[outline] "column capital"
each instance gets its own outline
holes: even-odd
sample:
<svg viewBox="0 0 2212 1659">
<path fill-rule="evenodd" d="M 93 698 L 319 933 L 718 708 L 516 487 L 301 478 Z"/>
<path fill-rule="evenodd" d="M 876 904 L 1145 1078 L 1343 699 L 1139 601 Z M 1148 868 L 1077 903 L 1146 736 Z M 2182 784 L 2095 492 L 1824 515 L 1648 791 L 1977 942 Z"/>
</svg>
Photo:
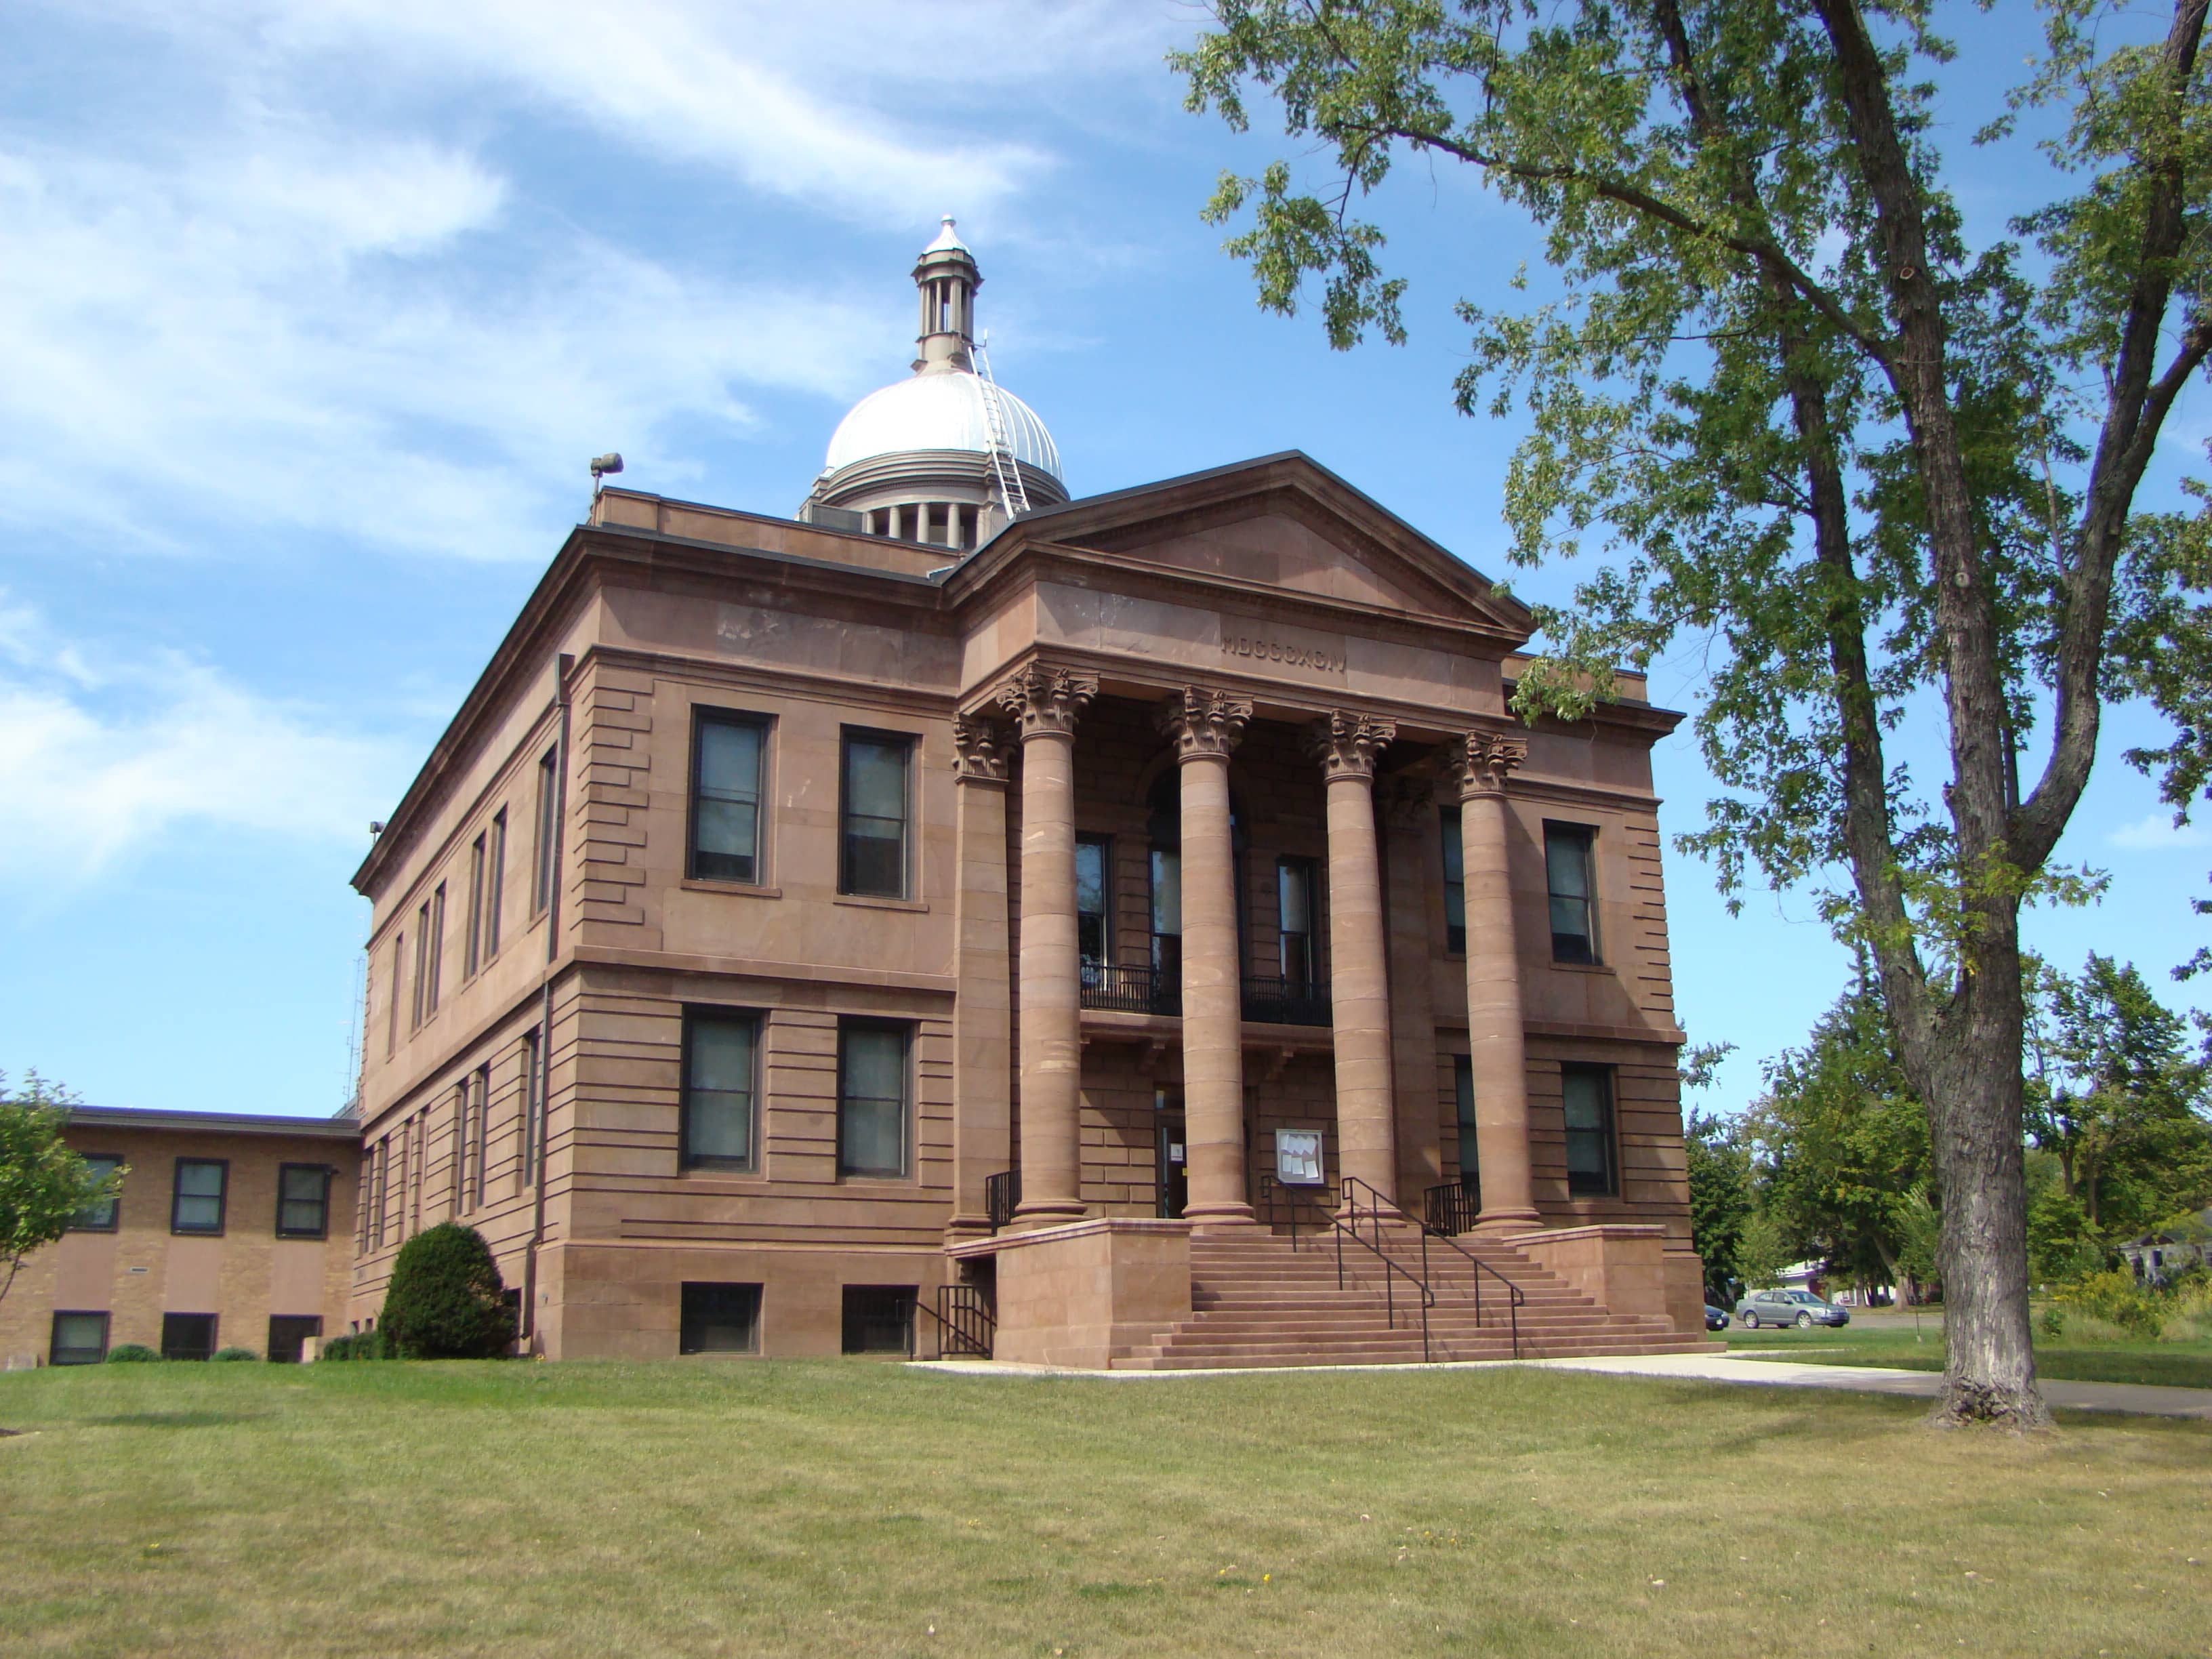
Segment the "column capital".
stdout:
<svg viewBox="0 0 2212 1659">
<path fill-rule="evenodd" d="M 1206 687 L 1189 686 L 1165 699 L 1157 714 L 1158 730 L 1175 742 L 1179 760 L 1211 757 L 1226 757 L 1239 743 L 1254 710 L 1251 701 Z"/>
<path fill-rule="evenodd" d="M 1100 681 L 1096 674 L 1034 661 L 995 687 L 990 699 L 1018 720 L 1020 737 L 1072 734 L 1081 714 L 1097 693 Z"/>
<path fill-rule="evenodd" d="M 1397 728 L 1395 721 L 1352 710 L 1336 709 L 1312 722 L 1304 732 L 1304 745 L 1309 756 L 1321 763 L 1327 781 L 1343 778 L 1372 779 L 1377 757 L 1395 738 Z"/>
<path fill-rule="evenodd" d="M 1512 773 L 1525 762 L 1529 750 L 1526 739 L 1516 735 L 1471 731 L 1455 746 L 1455 762 L 1462 799 L 1479 794 L 1504 793 Z"/>
<path fill-rule="evenodd" d="M 1009 781 L 1010 769 L 1003 725 L 980 714 L 955 715 L 953 725 L 955 750 L 954 774 L 958 782 L 1004 785 Z"/>
</svg>

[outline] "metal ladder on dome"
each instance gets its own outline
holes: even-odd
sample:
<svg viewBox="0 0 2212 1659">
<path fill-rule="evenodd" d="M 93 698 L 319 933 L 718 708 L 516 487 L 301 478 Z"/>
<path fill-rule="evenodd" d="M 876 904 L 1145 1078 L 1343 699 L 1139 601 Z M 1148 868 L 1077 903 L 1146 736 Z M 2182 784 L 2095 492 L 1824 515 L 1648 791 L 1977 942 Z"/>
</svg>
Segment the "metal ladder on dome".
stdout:
<svg viewBox="0 0 2212 1659">
<path fill-rule="evenodd" d="M 1031 510 L 1017 462 L 1011 448 L 1002 400 L 988 362 L 988 332 L 977 336 L 973 352 L 986 416 L 988 452 L 1001 500 L 1012 519 Z"/>
</svg>

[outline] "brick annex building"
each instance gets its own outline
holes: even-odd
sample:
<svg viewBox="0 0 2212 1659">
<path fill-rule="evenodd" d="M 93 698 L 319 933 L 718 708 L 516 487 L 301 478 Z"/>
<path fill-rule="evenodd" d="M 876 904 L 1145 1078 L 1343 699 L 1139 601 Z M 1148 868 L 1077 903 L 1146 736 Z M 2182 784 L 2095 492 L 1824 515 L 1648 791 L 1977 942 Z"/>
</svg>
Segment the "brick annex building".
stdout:
<svg viewBox="0 0 2212 1659">
<path fill-rule="evenodd" d="M 1703 1340 L 1701 1271 L 1691 1245 L 1651 744 L 1675 726 L 1632 675 L 1587 722 L 1522 728 L 1506 708 L 1530 615 L 1455 557 L 1297 453 L 1071 501 L 1045 426 L 976 362 L 975 262 L 948 221 L 915 267 L 922 315 L 914 374 L 854 407 L 795 518 L 605 489 L 568 538 L 354 878 L 374 905 L 349 1326 L 374 1320 L 397 1248 L 419 1228 L 455 1216 L 483 1231 L 521 1297 L 527 1347 L 550 1358 L 994 1347 L 999 1358 L 1086 1366 L 1463 1358 L 1692 1346 Z"/>
</svg>

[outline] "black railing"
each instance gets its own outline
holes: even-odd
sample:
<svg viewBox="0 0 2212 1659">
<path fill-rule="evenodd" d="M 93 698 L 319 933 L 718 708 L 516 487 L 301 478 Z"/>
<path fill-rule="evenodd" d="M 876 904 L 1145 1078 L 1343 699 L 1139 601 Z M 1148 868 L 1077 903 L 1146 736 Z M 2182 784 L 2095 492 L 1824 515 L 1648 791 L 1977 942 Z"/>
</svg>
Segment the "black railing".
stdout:
<svg viewBox="0 0 2212 1659">
<path fill-rule="evenodd" d="M 1080 1005 L 1083 1008 L 1178 1018 L 1182 1012 L 1180 975 L 1171 970 L 1163 971 L 1149 965 L 1123 966 L 1085 959 L 1080 963 Z"/>
<path fill-rule="evenodd" d="M 991 1358 L 995 1338 L 995 1311 L 989 1297 L 980 1285 L 949 1282 L 938 1287 L 935 1307 L 916 1301 L 915 1307 L 935 1322 L 939 1332 L 939 1358 L 969 1357 Z"/>
<path fill-rule="evenodd" d="M 992 1231 L 995 1233 L 1011 1223 L 1021 1200 L 1021 1177 L 1018 1170 L 988 1176 L 985 1183 L 986 1212 Z"/>
<path fill-rule="evenodd" d="M 1328 1188 L 1280 1183 L 1271 1171 L 1260 1174 L 1255 1211 L 1258 1218 L 1272 1230 L 1286 1225 L 1294 1249 L 1299 1231 L 1302 1210 L 1307 1231 L 1316 1233 L 1326 1231 L 1330 1223 L 1328 1209 Z"/>
<path fill-rule="evenodd" d="M 1424 1226 L 1429 1233 L 1445 1237 L 1471 1231 L 1479 1217 L 1480 1205 L 1479 1181 L 1473 1176 L 1465 1176 L 1458 1182 L 1429 1187 L 1424 1194 Z"/>
<path fill-rule="evenodd" d="M 1418 1276 L 1390 1255 L 1382 1238 L 1386 1207 L 1392 1220 L 1400 1215 L 1394 1205 L 1389 1205 L 1379 1191 L 1357 1177 L 1347 1176 L 1343 1179 L 1340 1207 L 1330 1218 L 1335 1238 L 1339 1289 L 1345 1288 L 1344 1245 L 1346 1239 L 1371 1253 L 1385 1269 L 1386 1319 L 1395 1328 L 1395 1280 L 1401 1276 L 1411 1284 L 1420 1310 L 1424 1364 L 1431 1359 L 1428 1313 L 1437 1300 L 1427 1281 L 1425 1232 L 1423 1272 Z M 1363 1219 L 1369 1223 L 1372 1238 L 1359 1231 Z M 1367 1199 L 1363 1208 L 1362 1193 Z"/>
<path fill-rule="evenodd" d="M 1251 1022 L 1309 1026 L 1328 1026 L 1333 1024 L 1329 991 L 1326 983 L 1275 976 L 1247 976 L 1243 981 L 1243 1018 Z"/>
</svg>

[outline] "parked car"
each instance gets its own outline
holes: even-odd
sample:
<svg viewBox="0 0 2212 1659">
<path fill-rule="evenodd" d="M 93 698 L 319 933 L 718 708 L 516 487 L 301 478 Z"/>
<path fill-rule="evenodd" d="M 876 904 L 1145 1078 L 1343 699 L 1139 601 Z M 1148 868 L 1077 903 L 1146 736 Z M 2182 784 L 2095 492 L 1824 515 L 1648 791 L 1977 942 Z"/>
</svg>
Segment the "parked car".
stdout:
<svg viewBox="0 0 2212 1659">
<path fill-rule="evenodd" d="M 1731 1322 L 1729 1315 L 1724 1309 L 1708 1304 L 1705 1305 L 1705 1325 L 1708 1331 L 1717 1331 L 1726 1329 Z"/>
<path fill-rule="evenodd" d="M 1758 1291 L 1742 1299 L 1735 1311 L 1735 1317 L 1748 1330 L 1767 1326 L 1794 1325 L 1802 1329 L 1816 1326 L 1842 1327 L 1850 1322 L 1849 1310 L 1828 1303 L 1809 1291 L 1774 1289 Z"/>
</svg>

